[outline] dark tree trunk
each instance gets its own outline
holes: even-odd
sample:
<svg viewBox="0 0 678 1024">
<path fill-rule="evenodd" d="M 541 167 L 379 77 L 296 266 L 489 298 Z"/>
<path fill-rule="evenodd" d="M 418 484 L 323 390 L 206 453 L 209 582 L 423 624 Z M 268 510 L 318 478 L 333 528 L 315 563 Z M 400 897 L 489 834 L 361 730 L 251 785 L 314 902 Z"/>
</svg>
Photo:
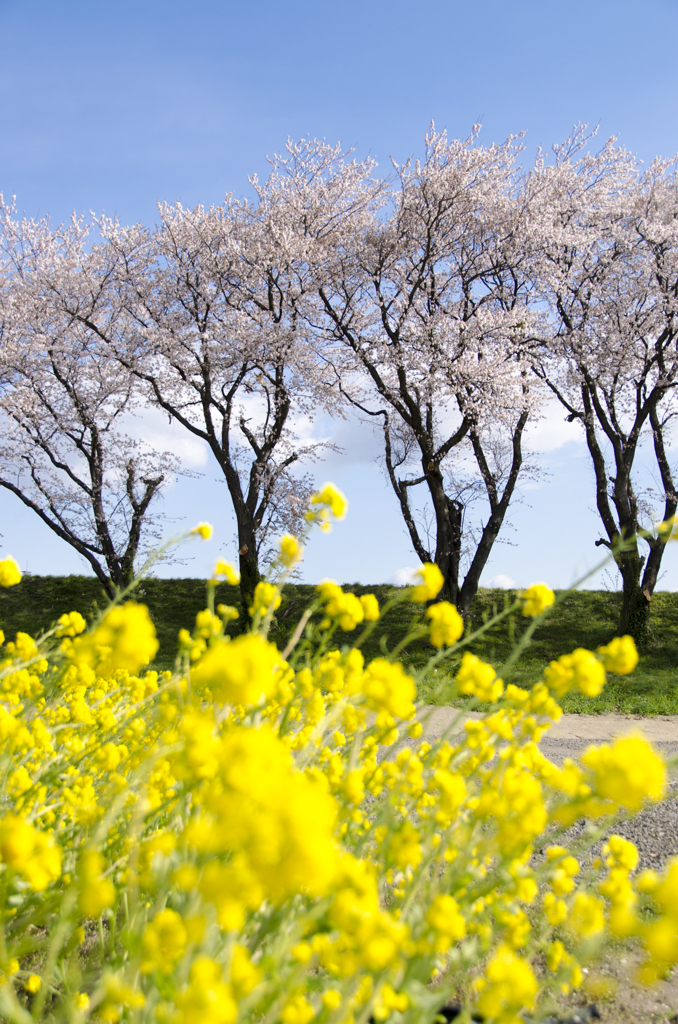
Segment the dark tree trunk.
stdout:
<svg viewBox="0 0 678 1024">
<path fill-rule="evenodd" d="M 546 382 L 569 414 L 569 420 L 579 419 L 583 426 L 596 480 L 596 505 L 607 536 L 596 541 L 596 546 L 604 546 L 610 550 L 622 578 L 622 603 L 617 629 L 617 635 L 631 635 L 641 649 L 648 645 L 651 601 L 657 582 L 667 538 L 650 534 L 643 536 L 650 550 L 647 558 L 639 553 L 639 510 L 632 479 L 632 472 L 642 431 L 649 419 L 652 430 L 654 450 L 664 490 L 663 520 L 672 520 L 678 507 L 678 497 L 665 447 L 663 432 L 670 417 L 662 422 L 657 408 L 665 393 L 665 386 L 656 386 L 645 396 L 643 380 L 637 386 L 636 416 L 628 432 L 622 431 L 615 417 L 608 414 L 614 402 L 601 400 L 598 384 L 585 367 L 581 367 L 581 408 L 577 408 L 564 396 L 553 382 Z M 604 434 L 610 446 L 614 476 L 610 475 L 607 458 L 599 440 L 598 429 Z"/>
<path fill-rule="evenodd" d="M 635 542 L 631 548 L 617 554 L 615 561 L 622 577 L 622 604 L 617 631 L 618 635 L 631 635 L 639 648 L 646 648 L 649 637 L 649 616 L 652 591 L 641 582 L 641 574 L 645 560 L 639 553 Z"/>
<path fill-rule="evenodd" d="M 464 504 L 446 494 L 438 454 L 433 455 L 431 438 L 423 432 L 415 434 L 422 453 L 423 476 L 407 481 L 399 480 L 393 463 L 388 416 L 384 411 L 385 456 L 389 479 L 400 502 L 401 510 L 416 552 L 423 562 L 435 560 L 444 578 L 444 584 L 438 598 L 455 604 L 462 615 L 468 618 L 471 604 L 477 593 L 481 577 L 503 524 L 516 488 L 523 462 L 522 437 L 528 421 L 528 413 L 524 411 L 515 426 L 512 442 L 511 465 L 501 488 L 487 461 L 482 439 L 472 426 L 468 430 L 490 507 L 490 513 L 464 579 L 460 582 L 463 533 Z M 408 487 L 424 482 L 427 486 L 435 515 L 436 529 L 436 546 L 434 555 L 428 552 L 423 544 L 409 505 Z"/>
<path fill-rule="evenodd" d="M 249 613 L 249 609 L 253 601 L 255 588 L 261 578 L 256 549 L 256 532 L 248 521 L 238 521 L 240 586 L 240 592 L 242 607 L 242 625 L 246 624 Z"/>
<path fill-rule="evenodd" d="M 461 552 L 463 507 L 460 502 L 449 497 L 444 490 L 443 479 L 439 469 L 436 467 L 427 471 L 426 478 L 436 517 L 436 542 L 435 561 L 440 569 L 445 581 L 439 599 L 449 601 L 456 605 L 458 600 Z"/>
</svg>

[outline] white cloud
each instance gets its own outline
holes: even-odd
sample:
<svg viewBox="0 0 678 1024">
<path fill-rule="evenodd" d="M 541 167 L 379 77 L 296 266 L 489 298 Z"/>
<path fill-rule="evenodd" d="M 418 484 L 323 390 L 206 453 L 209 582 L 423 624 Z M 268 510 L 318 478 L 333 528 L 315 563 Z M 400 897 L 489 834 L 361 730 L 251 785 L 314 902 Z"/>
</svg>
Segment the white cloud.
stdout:
<svg viewBox="0 0 678 1024">
<path fill-rule="evenodd" d="M 184 469 L 197 470 L 207 466 L 209 454 L 208 446 L 203 440 L 192 434 L 174 419 L 170 423 L 166 413 L 154 406 L 146 406 L 133 415 L 125 417 L 124 426 L 130 435 L 143 441 L 151 448 L 157 451 L 169 451 L 177 457 Z"/>
<path fill-rule="evenodd" d="M 571 423 L 567 422 L 564 408 L 557 400 L 553 399 L 545 403 L 541 410 L 540 418 L 531 422 L 526 429 L 526 437 L 529 447 L 535 452 L 547 452 L 557 450 L 569 442 L 582 443 L 584 439 L 583 429 L 578 419 Z"/>
<path fill-rule="evenodd" d="M 412 585 L 415 581 L 414 577 L 418 573 L 419 569 L 418 567 L 402 567 L 393 572 L 388 581 L 389 582 L 399 586 L 405 586 Z"/>
<path fill-rule="evenodd" d="M 321 453 L 321 460 L 328 470 L 360 464 L 372 464 L 378 460 L 383 450 L 382 434 L 378 426 L 369 421 L 365 422 L 349 409 L 344 419 L 324 414 L 315 419 L 300 416 L 294 417 L 291 423 L 292 429 L 304 443 L 327 442 L 336 445 L 340 450 L 336 452 L 331 450 Z"/>
<path fill-rule="evenodd" d="M 502 574 L 498 574 L 492 578 L 484 585 L 490 588 L 511 589 L 515 589 L 518 587 L 518 583 L 510 576 Z"/>
</svg>

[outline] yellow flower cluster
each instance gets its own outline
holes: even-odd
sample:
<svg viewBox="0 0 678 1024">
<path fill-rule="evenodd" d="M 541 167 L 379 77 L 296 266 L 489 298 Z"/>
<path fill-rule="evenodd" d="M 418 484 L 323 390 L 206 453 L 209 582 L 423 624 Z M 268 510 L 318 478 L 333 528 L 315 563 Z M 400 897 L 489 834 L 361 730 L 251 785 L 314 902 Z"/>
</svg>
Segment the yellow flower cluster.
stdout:
<svg viewBox="0 0 678 1024">
<path fill-rule="evenodd" d="M 238 585 L 240 582 L 240 574 L 231 563 L 227 562 L 220 558 L 216 563 L 213 572 L 213 578 L 216 579 L 220 577 L 224 578 L 230 585 Z"/>
<path fill-rule="evenodd" d="M 280 555 L 279 557 L 282 564 L 289 567 L 294 566 L 303 556 L 303 548 L 297 538 L 290 534 L 286 534 L 279 540 Z"/>
<path fill-rule="evenodd" d="M 503 946 L 496 951 L 486 969 L 484 977 L 475 986 L 481 992 L 477 1004 L 485 1019 L 497 1021 L 503 1024 L 511 1024 L 520 1020 L 519 1014 L 521 1010 L 532 1009 L 539 985 L 530 964 L 507 947 Z"/>
<path fill-rule="evenodd" d="M 6 588 L 17 585 L 21 581 L 22 577 L 18 564 L 10 555 L 8 557 L 0 561 L 0 587 Z"/>
<path fill-rule="evenodd" d="M 53 836 L 37 830 L 28 822 L 15 814 L 9 813 L 0 820 L 0 858 L 8 871 L 20 875 L 34 891 L 42 891 L 52 882 L 59 878 L 61 871 L 61 851 Z"/>
<path fill-rule="evenodd" d="M 638 664 L 639 657 L 633 637 L 627 636 L 616 637 L 608 644 L 597 649 L 598 656 L 602 658 L 605 669 L 612 673 L 624 675 L 632 672 Z"/>
<path fill-rule="evenodd" d="M 631 735 L 618 740 L 611 746 L 604 744 L 598 747 L 590 747 L 582 757 L 582 763 L 591 770 L 593 776 L 592 783 L 594 791 L 601 798 L 632 812 L 638 811 L 646 799 L 658 801 L 666 795 L 667 775 L 663 760 L 642 737 Z"/>
<path fill-rule="evenodd" d="M 73 624 L 73 612 L 69 618 L 69 628 L 63 631 L 67 637 L 61 648 L 78 668 L 90 670 L 90 679 L 95 670 L 102 675 L 110 674 L 121 668 L 134 674 L 152 661 L 158 649 L 156 634 L 146 606 L 130 601 L 121 606 L 114 607 L 108 611 L 94 631 L 73 640 L 68 639 L 72 633 L 79 632 L 80 616 Z M 65 624 L 60 620 L 62 629 Z"/>
<path fill-rule="evenodd" d="M 282 670 L 283 666 L 278 650 L 264 638 L 257 634 L 241 635 L 228 643 L 227 637 L 210 647 L 191 670 L 191 681 L 199 691 L 207 687 L 213 700 L 220 704 L 253 705 L 272 695 L 277 685 L 277 673 Z"/>
<path fill-rule="evenodd" d="M 561 712 L 554 697 L 571 685 L 592 693 L 604 679 L 604 665 L 621 672 L 634 658 L 626 637 L 595 654 L 579 649 L 553 663 L 530 689 L 504 684 L 493 667 L 466 650 L 454 678 L 459 695 L 498 706 L 433 740 L 422 740 L 416 705 L 416 677 L 385 650 L 367 664 L 359 649 L 331 646 L 334 630 L 376 620 L 381 612 L 371 594 L 359 599 L 330 582 L 318 588 L 325 621 L 306 616 L 283 658 L 266 633 L 279 588 L 263 580 L 256 590 L 251 630 L 231 639 L 224 632 L 230 609 L 213 607 L 216 577 L 231 578 L 225 563 L 218 563 L 193 629 L 181 631 L 176 672 L 159 674 L 148 668 L 158 646 L 147 610 L 133 601 L 113 607 L 88 630 L 77 613 L 65 614 L 40 646 L 26 633 L 5 644 L 0 661 L 0 970 L 0 1001 L 7 1020 L 35 1019 L 80 1024 L 86 1016 L 113 1024 L 124 1019 L 171 1024 L 243 1024 L 266 1019 L 291 1024 L 322 1022 L 428 1020 L 452 996 L 491 1023 L 515 1024 L 547 997 L 582 984 L 581 958 L 608 934 L 639 937 L 647 951 L 646 976 L 650 981 L 678 962 L 678 860 L 661 876 L 648 871 L 636 878 L 637 852 L 622 836 L 610 836 L 594 882 L 582 876 L 579 860 L 563 845 L 544 848 L 546 831 L 584 818 L 595 841 L 619 810 L 633 812 L 664 795 L 667 771 L 657 753 L 640 736 L 589 749 L 579 763 L 552 764 L 541 752 L 538 739 Z M 464 624 L 451 603 L 429 606 L 410 635 L 431 638 L 437 663 L 453 654 Z M 423 566 L 420 584 L 394 598 L 426 604 L 438 594 L 443 579 L 435 566 Z M 346 511 L 335 491 L 325 488 L 312 507 L 310 519 L 324 523 Z M 280 561 L 293 565 L 298 549 L 283 539 Z M 641 913 L 651 900 L 655 916 Z"/>
<path fill-rule="evenodd" d="M 544 680 L 549 689 L 558 697 L 562 696 L 574 687 L 578 688 L 584 695 L 592 697 L 597 696 L 601 691 L 605 682 L 605 670 L 604 666 L 593 653 L 582 648 L 578 648 L 570 654 L 563 655 L 556 661 L 552 661 L 544 673 Z"/>
<path fill-rule="evenodd" d="M 281 602 L 281 595 L 279 589 L 275 584 L 265 581 L 260 581 L 255 587 L 253 603 L 249 608 L 249 614 L 254 618 L 262 618 L 268 615 L 272 615 L 280 606 Z"/>
<path fill-rule="evenodd" d="M 439 648 L 452 645 L 458 641 L 463 633 L 464 626 L 463 621 L 455 606 L 448 602 L 443 601 L 431 606 L 427 609 L 426 616 L 431 622 L 429 629 L 430 642 L 434 647 Z"/>
<path fill-rule="evenodd" d="M 210 540 L 213 534 L 213 526 L 206 522 L 201 522 L 191 531 L 195 536 L 200 536 L 202 540 Z"/>
<path fill-rule="evenodd" d="M 522 595 L 522 614 L 528 617 L 535 617 L 542 614 L 547 608 L 554 604 L 555 597 L 554 592 L 544 584 L 539 583 L 531 585 Z"/>
<path fill-rule="evenodd" d="M 662 877 L 652 872 L 645 872 L 638 881 L 639 888 L 652 896 L 654 907 L 659 907 L 660 915 L 649 923 L 638 923 L 636 929 L 641 935 L 649 956 L 642 969 L 642 976 L 645 981 L 650 983 L 665 976 L 678 961 L 678 858 L 671 858 Z"/>
<path fill-rule="evenodd" d="M 422 604 L 435 599 L 441 590 L 444 584 L 444 578 L 438 566 L 434 563 L 424 563 L 416 574 L 417 583 L 412 589 L 410 593 L 410 598 L 412 602 Z"/>
<path fill-rule="evenodd" d="M 335 621 L 343 631 L 347 632 L 355 629 L 357 625 L 364 621 L 377 621 L 380 615 L 378 601 L 373 594 L 364 595 L 359 598 L 350 593 L 346 593 L 333 580 L 326 580 L 316 588 L 320 596 L 327 619 L 326 625 L 329 625 L 331 621 Z"/>
<path fill-rule="evenodd" d="M 326 483 L 319 492 L 312 495 L 309 508 L 306 514 L 306 519 L 309 524 L 318 524 L 324 532 L 329 532 L 332 520 L 339 521 L 345 517 L 348 507 L 347 499 L 339 489 L 332 483 Z"/>
<path fill-rule="evenodd" d="M 497 678 L 494 668 L 467 651 L 463 656 L 461 664 L 456 676 L 456 683 L 460 693 L 476 697 L 483 702 L 494 702 L 500 698 L 504 690 L 503 680 Z"/>
</svg>

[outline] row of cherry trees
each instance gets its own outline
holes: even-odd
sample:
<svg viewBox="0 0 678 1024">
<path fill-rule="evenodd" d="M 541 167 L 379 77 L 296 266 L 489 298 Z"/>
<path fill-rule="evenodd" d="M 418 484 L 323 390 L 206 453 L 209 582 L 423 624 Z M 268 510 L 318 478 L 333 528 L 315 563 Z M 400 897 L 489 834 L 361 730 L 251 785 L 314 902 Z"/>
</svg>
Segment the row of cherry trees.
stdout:
<svg viewBox="0 0 678 1024">
<path fill-rule="evenodd" d="M 152 405 L 207 444 L 226 481 L 237 524 L 243 600 L 251 596 L 272 533 L 298 529 L 311 485 L 302 468 L 323 455 L 323 444 L 303 442 L 299 427 L 323 412 L 356 414 L 383 438 L 383 464 L 417 556 L 438 563 L 446 579 L 444 595 L 466 612 L 529 462 L 524 433 L 550 396 L 582 427 L 591 459 L 603 535 L 598 542 L 614 550 L 625 593 L 620 628 L 642 635 L 666 540 L 650 527 L 675 514 L 678 502 L 670 456 L 678 363 L 678 183 L 674 161 L 656 161 L 646 169 L 611 141 L 595 154 L 583 130 L 525 172 L 519 167 L 520 139 L 485 147 L 472 137 L 455 141 L 431 130 L 423 159 L 380 177 L 373 161 L 356 162 L 325 143 L 302 141 L 274 160 L 266 183 L 253 178 L 254 202 L 232 198 L 210 209 L 160 204 L 158 225 L 127 227 L 104 218 L 53 227 L 48 221 L 19 220 L 10 205 L 0 209 L 0 484 L 13 492 L 87 560 L 110 594 L 130 581 L 143 551 L 158 541 L 157 497 L 179 464 L 130 432 L 133 415 Z M 639 483 L 651 457 L 654 491 Z M 640 526 L 649 530 L 641 546 L 633 539 Z"/>
</svg>

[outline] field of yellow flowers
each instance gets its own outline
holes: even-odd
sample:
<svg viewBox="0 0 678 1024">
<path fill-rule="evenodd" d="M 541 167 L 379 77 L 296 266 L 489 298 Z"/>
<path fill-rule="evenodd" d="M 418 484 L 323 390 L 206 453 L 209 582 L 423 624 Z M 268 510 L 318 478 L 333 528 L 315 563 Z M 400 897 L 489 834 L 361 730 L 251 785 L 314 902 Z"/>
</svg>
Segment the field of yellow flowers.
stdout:
<svg viewBox="0 0 678 1024">
<path fill-rule="evenodd" d="M 181 632 L 176 672 L 147 671 L 158 646 L 146 607 L 121 597 L 89 630 L 79 613 L 67 613 L 37 641 L 22 632 L 3 646 L 0 667 L 0 1018 L 4 1021 L 150 1021 L 170 1024 L 431 1022 L 448 1002 L 460 1005 L 459 1024 L 478 1014 L 494 1024 L 516 1024 L 527 1011 L 537 1019 L 559 996 L 582 984 L 582 966 L 607 942 L 637 936 L 647 952 L 641 975 L 649 984 L 678 961 L 678 861 L 662 874 L 635 874 L 637 851 L 614 832 L 587 874 L 562 836 L 576 820 L 587 819 L 581 850 L 612 830 L 615 820 L 663 797 L 668 773 L 659 755 L 635 735 L 587 751 L 580 763 L 551 764 L 539 750 L 539 739 L 560 714 L 557 699 L 573 688 L 594 696 L 605 683 L 605 671 L 630 672 L 638 660 L 632 640 L 623 636 L 595 652 L 579 649 L 551 663 L 530 690 L 504 684 L 492 667 L 466 651 L 454 683 L 469 707 L 493 700 L 499 709 L 430 743 L 421 742 L 414 681 L 397 660 L 398 648 L 366 665 L 359 646 L 385 611 L 371 595 L 359 598 L 326 581 L 316 592 L 325 617 L 314 627 L 309 609 L 282 653 L 266 637 L 285 577 L 301 554 L 301 540 L 286 535 L 271 579 L 257 586 L 249 631 L 230 639 L 223 633 L 234 609 L 213 603 L 217 579 L 237 579 L 230 564 L 218 562 L 195 627 Z M 424 565 L 417 584 L 393 598 L 423 605 L 435 665 L 465 644 L 464 624 L 452 604 L 434 601 L 443 582 L 436 565 Z M 312 499 L 307 524 L 326 528 L 346 511 L 343 496 L 329 484 Z M 536 628 L 554 599 L 551 590 L 539 583 L 520 595 L 517 606 Z M 10 558 L 0 564 L 0 586 L 19 584 L 19 567 Z M 333 638 L 337 629 L 362 632 L 353 646 L 338 648 Z M 202 523 L 194 532 L 208 538 L 211 528 Z"/>
</svg>

